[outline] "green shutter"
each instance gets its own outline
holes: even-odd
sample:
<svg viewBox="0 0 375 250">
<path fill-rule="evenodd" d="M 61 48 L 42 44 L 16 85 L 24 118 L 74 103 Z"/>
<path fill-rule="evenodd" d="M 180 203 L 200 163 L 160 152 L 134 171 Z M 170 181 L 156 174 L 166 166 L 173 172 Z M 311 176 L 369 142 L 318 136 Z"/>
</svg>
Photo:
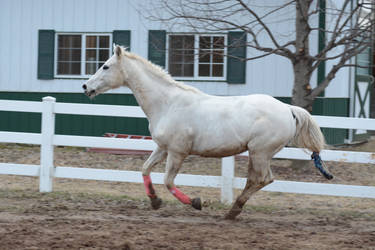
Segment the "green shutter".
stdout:
<svg viewBox="0 0 375 250">
<path fill-rule="evenodd" d="M 246 80 L 246 32 L 228 32 L 228 46 L 227 71 L 227 82 L 237 84 L 244 84 Z M 237 58 L 242 58 L 242 60 Z"/>
<path fill-rule="evenodd" d="M 155 64 L 165 68 L 166 60 L 166 31 L 162 30 L 150 30 L 149 32 L 148 45 L 148 59 Z"/>
<path fill-rule="evenodd" d="M 117 45 L 120 45 L 126 48 L 130 51 L 131 39 L 131 34 L 130 30 L 114 30 L 113 33 L 113 43 Z"/>
<path fill-rule="evenodd" d="M 326 34 L 326 0 L 319 0 L 319 22 L 318 43 L 318 52 L 320 52 L 325 48 Z M 320 84 L 323 82 L 326 77 L 326 64 L 324 60 L 318 65 L 317 74 L 317 83 Z M 325 96 L 325 91 L 322 91 L 320 95 L 318 96 L 323 97 Z"/>
<path fill-rule="evenodd" d="M 39 30 L 38 51 L 38 79 L 53 79 L 54 77 L 54 55 L 55 35 L 55 31 L 53 30 Z"/>
</svg>

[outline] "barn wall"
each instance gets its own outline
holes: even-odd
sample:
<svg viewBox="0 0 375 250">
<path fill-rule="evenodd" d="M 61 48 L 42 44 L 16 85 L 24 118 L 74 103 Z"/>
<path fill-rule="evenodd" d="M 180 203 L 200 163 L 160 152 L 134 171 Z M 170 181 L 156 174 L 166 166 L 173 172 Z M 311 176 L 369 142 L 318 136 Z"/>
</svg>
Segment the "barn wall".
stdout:
<svg viewBox="0 0 375 250">
<path fill-rule="evenodd" d="M 132 51 L 147 58 L 148 29 L 169 29 L 165 25 L 152 22 L 140 16 L 138 10 L 144 5 L 145 1 L 109 0 L 105 1 L 97 0 L 68 0 L 60 1 L 38 0 L 4 0 L 0 9 L 0 27 L 2 31 L 2 38 L 0 42 L 0 50 L 3 60 L 0 60 L 0 67 L 3 71 L 0 75 L 0 91 L 45 92 L 79 93 L 84 79 L 65 79 L 37 80 L 38 34 L 38 29 L 51 29 L 57 32 L 111 32 L 115 30 L 131 30 L 131 47 Z M 293 82 L 293 74 L 291 65 L 289 61 L 279 56 L 271 56 L 253 61 L 247 61 L 247 77 L 246 84 L 237 85 L 224 82 L 187 82 L 207 93 L 218 95 L 244 95 L 254 93 L 263 93 L 275 96 L 290 96 Z M 293 35 L 293 18 L 280 21 L 270 20 L 272 28 L 278 31 L 276 35 L 280 38 L 290 39 Z M 346 90 L 342 91 L 327 91 L 327 97 L 348 97 Z M 312 49 L 317 50 L 317 36 L 315 33 L 310 39 Z M 111 93 L 131 93 L 127 88 L 122 88 Z M 294 10 L 286 8 L 284 15 L 293 16 Z M 248 49 L 248 56 L 257 55 L 256 50 Z M 182 31 L 177 28 L 170 28 L 169 32 Z M 313 76 L 311 84 L 316 86 L 316 77 Z M 265 44 L 270 43 L 264 37 Z M 344 79 L 338 79 L 339 83 Z M 274 4 L 280 3 L 277 0 Z"/>
</svg>

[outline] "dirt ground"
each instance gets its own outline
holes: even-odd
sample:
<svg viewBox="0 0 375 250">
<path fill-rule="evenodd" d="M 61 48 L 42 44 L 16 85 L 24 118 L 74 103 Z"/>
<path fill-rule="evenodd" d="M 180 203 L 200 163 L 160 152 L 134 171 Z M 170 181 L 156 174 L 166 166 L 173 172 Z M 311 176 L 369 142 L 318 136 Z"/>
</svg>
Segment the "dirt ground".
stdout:
<svg viewBox="0 0 375 250">
<path fill-rule="evenodd" d="M 142 184 L 119 183 L 65 179 L 54 179 L 54 192 L 46 194 L 38 193 L 38 178 L 30 177 L 0 175 L 0 249 L 375 249 L 375 200 L 353 198 L 289 194 L 270 192 L 259 192 L 249 200 L 242 214 L 234 221 L 227 221 L 222 218 L 229 208 L 219 203 L 220 197 L 220 189 L 205 188 L 181 187 L 181 189 L 192 197 L 201 197 L 205 202 L 205 206 L 201 212 L 180 204 L 160 185 L 156 185 L 156 189 L 163 201 L 163 207 L 156 211 L 151 209 Z M 311 162 L 283 160 L 273 160 L 272 167 L 275 179 L 360 185 L 375 185 L 375 166 L 369 164 L 327 163 L 335 178 L 331 181 L 325 180 L 313 166 Z M 133 170 L 139 171 L 147 156 L 127 155 L 116 155 L 88 152 L 84 149 L 58 146 L 55 150 L 55 166 L 65 166 Z M 0 144 L 0 162 L 39 164 L 39 147 L 26 145 Z M 180 173 L 220 175 L 220 159 L 188 157 Z M 236 176 L 245 176 L 246 172 L 247 159 L 239 158 L 236 162 Z M 375 151 L 375 141 L 341 149 Z M 158 166 L 154 172 L 164 172 L 164 166 Z"/>
</svg>

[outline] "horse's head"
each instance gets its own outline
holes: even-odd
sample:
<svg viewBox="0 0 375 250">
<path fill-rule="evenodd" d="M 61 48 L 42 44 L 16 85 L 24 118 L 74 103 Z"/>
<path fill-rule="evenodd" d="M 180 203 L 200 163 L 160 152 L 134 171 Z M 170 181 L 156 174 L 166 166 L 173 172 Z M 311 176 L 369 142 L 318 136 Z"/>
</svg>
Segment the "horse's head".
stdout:
<svg viewBox="0 0 375 250">
<path fill-rule="evenodd" d="M 122 66 L 123 62 L 122 58 L 123 59 L 125 52 L 123 48 L 117 45 L 114 46 L 115 53 L 107 60 L 103 66 L 99 68 L 97 72 L 93 75 L 90 78 L 82 87 L 86 95 L 91 98 L 108 90 L 120 87 L 122 85 L 126 84 L 125 73 Z"/>
</svg>

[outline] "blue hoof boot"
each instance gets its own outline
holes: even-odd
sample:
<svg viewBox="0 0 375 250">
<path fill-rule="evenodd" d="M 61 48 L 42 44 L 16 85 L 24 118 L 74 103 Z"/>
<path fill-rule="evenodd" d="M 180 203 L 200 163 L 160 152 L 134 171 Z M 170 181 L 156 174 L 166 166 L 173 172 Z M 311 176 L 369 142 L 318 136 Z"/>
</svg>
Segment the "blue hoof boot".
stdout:
<svg viewBox="0 0 375 250">
<path fill-rule="evenodd" d="M 315 152 L 313 152 L 311 156 L 311 157 L 314 162 L 315 167 L 322 173 L 324 177 L 330 180 L 333 179 L 333 175 L 328 172 L 324 167 L 324 164 L 320 157 L 319 153 Z"/>
</svg>

